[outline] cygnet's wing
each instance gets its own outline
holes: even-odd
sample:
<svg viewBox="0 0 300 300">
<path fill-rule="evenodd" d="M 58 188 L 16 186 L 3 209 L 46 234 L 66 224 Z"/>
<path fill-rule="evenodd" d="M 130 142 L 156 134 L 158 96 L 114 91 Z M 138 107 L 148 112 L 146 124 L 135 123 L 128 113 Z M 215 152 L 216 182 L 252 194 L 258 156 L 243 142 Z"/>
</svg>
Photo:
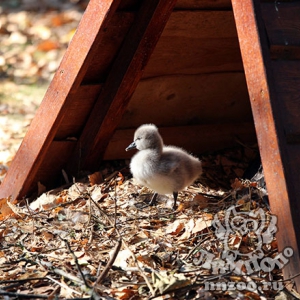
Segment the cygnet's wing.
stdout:
<svg viewBox="0 0 300 300">
<path fill-rule="evenodd" d="M 179 168 L 182 163 L 182 153 L 179 153 L 181 149 L 171 146 L 164 146 L 162 155 L 161 156 L 159 166 L 159 173 L 163 174 L 164 175 L 168 175 L 172 174 Z"/>
<path fill-rule="evenodd" d="M 160 160 L 159 169 L 159 173 L 165 176 L 171 177 L 174 181 L 174 185 L 175 191 L 179 191 L 183 189 L 187 186 L 193 183 L 196 178 L 200 175 L 201 171 L 201 164 L 198 159 L 190 155 L 185 151 L 179 148 L 172 146 L 165 146 Z"/>
</svg>

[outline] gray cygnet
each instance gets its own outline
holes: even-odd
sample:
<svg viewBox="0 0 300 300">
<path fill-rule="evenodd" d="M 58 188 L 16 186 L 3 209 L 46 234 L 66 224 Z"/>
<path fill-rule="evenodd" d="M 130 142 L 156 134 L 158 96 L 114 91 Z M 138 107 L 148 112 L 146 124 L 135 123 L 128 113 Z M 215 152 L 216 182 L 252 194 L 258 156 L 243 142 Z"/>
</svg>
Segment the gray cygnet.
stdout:
<svg viewBox="0 0 300 300">
<path fill-rule="evenodd" d="M 131 158 L 130 169 L 132 174 L 139 184 L 143 185 L 155 191 L 156 192 L 151 201 L 150 205 L 154 204 L 157 194 L 173 194 L 174 198 L 174 203 L 173 207 L 175 210 L 178 192 L 190 185 L 199 177 L 202 172 L 202 165 L 199 160 L 182 149 L 174 146 L 165 146 L 156 126 L 153 124 L 143 124 L 135 131 L 134 140 L 125 150 L 138 149 L 139 151 Z"/>
</svg>

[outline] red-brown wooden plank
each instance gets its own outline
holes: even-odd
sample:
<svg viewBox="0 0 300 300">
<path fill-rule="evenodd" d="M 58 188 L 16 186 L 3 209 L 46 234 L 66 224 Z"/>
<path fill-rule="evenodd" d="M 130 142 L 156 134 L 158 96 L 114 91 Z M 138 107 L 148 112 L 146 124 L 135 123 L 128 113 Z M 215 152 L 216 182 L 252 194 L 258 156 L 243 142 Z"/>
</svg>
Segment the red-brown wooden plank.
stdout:
<svg viewBox="0 0 300 300">
<path fill-rule="evenodd" d="M 94 170 L 98 167 L 107 145 L 122 116 L 133 93 L 142 75 L 144 69 L 157 42 L 174 7 L 176 0 L 144 0 L 135 20 L 122 46 L 101 92 L 79 141 L 77 150 L 73 158 L 70 162 L 70 170 L 75 171 L 74 168 L 80 161 L 80 169 Z"/>
<path fill-rule="evenodd" d="M 141 80 L 138 85 L 123 116 L 118 128 L 136 128 L 144 123 L 155 123 L 158 127 L 179 126 L 201 124 L 221 124 L 228 123 L 253 122 L 252 114 L 248 94 L 244 72 L 227 72 L 223 73 L 215 73 L 191 75 L 182 74 L 180 75 L 160 76 Z"/>
<path fill-rule="evenodd" d="M 283 272 L 286 279 L 300 273 L 299 247 L 300 239 L 299 197 L 300 191 L 299 178 L 296 178 L 290 165 L 297 161 L 295 158 L 300 155 L 299 148 L 289 151 L 285 135 L 280 106 L 280 101 L 284 101 L 276 93 L 275 87 L 276 83 L 273 76 L 269 48 L 265 34 L 265 29 L 263 25 L 259 1 L 253 0 L 232 0 L 233 7 L 245 71 L 246 77 L 256 130 L 270 201 L 271 208 L 272 212 L 278 216 L 278 221 L 277 225 L 279 230 L 276 235 L 280 252 L 286 247 L 292 247 L 294 251 L 289 264 L 283 268 Z M 299 290 L 300 288 L 300 278 L 296 276 L 295 281 Z M 293 152 L 297 149 L 297 153 Z"/>
<path fill-rule="evenodd" d="M 102 84 L 106 79 L 109 72 L 112 64 L 127 33 L 130 28 L 135 17 L 136 12 L 124 12 L 116 11 L 112 17 L 105 31 L 105 35 L 95 43 L 93 47 L 93 51 L 92 64 L 89 65 L 85 75 L 82 84 L 93 84 L 98 83 Z"/>
<path fill-rule="evenodd" d="M 64 141 L 52 141 L 44 157 L 43 162 L 43 167 L 38 169 L 31 183 L 31 189 L 33 193 L 29 195 L 31 199 L 37 195 L 36 193 L 38 190 L 38 182 L 44 185 L 47 190 L 66 184 L 65 178 L 64 178 L 62 170 L 64 170 L 64 167 L 62 167 L 68 159 L 76 145 L 76 142 L 71 140 Z"/>
<path fill-rule="evenodd" d="M 239 140 L 247 144 L 254 144 L 256 141 L 256 137 L 253 122 L 240 122 L 238 123 L 227 123 L 219 124 L 215 123 L 202 125 L 176 126 L 160 127 L 159 129 L 164 141 L 168 145 L 174 145 L 185 148 L 189 152 L 195 154 L 204 153 L 208 151 L 214 151 L 237 145 Z M 136 128 L 129 129 L 117 129 L 111 138 L 104 155 L 104 160 L 124 159 L 128 159 L 132 157 L 132 153 L 123 150 L 132 142 L 133 135 Z M 209 143 L 203 142 L 209 140 Z"/>
<path fill-rule="evenodd" d="M 177 9 L 188 10 L 197 9 L 202 10 L 200 9 L 207 10 L 214 10 L 212 9 L 219 10 L 226 10 L 231 9 L 231 1 L 229 0 L 200 0 L 202 1 L 196 0 L 178 0 L 178 1 L 175 8 Z"/>
<path fill-rule="evenodd" d="M 93 44 L 100 39 L 104 32 L 107 23 L 117 8 L 118 1 L 110 0 L 91 0 L 84 15 L 76 33 L 47 91 L 43 101 L 37 112 L 23 141 L 15 157 L 3 182 L 0 187 L 0 198 L 12 196 L 13 199 L 22 197 L 29 192 L 33 181 L 38 170 L 53 140 L 62 120 L 72 104 L 67 96 L 79 86 L 90 62 Z"/>
<path fill-rule="evenodd" d="M 196 10 L 198 11 L 174 11 L 171 15 L 152 55 L 143 75 L 143 78 L 162 76 L 190 74 L 219 73 L 243 71 L 243 67 L 241 57 L 234 20 L 233 12 L 228 10 L 224 11 Z"/>
</svg>

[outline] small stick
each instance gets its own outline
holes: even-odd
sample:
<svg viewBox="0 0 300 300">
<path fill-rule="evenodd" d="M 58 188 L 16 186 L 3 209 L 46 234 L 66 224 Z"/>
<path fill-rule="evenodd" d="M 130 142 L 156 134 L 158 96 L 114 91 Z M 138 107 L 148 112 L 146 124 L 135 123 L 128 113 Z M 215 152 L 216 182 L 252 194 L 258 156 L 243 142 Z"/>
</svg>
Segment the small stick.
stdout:
<svg viewBox="0 0 300 300">
<path fill-rule="evenodd" d="M 184 257 L 184 260 L 186 260 L 200 247 L 202 243 L 211 238 L 210 237 L 209 235 L 208 237 L 207 237 L 202 240 L 190 250 L 188 254 Z"/>
<path fill-rule="evenodd" d="M 0 295 L 6 296 L 10 296 L 15 298 L 16 296 L 19 299 L 48 299 L 48 296 L 46 295 L 29 294 L 20 293 L 8 292 L 1 290 L 0 291 Z"/>
<path fill-rule="evenodd" d="M 155 296 L 155 292 L 147 277 L 144 272 L 140 266 L 138 261 L 135 255 L 130 249 L 126 243 L 125 243 L 123 239 L 122 242 L 123 240 L 123 244 L 127 250 L 129 250 L 132 257 L 133 258 L 136 265 L 139 270 L 140 273 L 144 279 L 152 295 L 153 298 Z"/>
<path fill-rule="evenodd" d="M 77 277 L 62 270 L 57 268 L 56 268 L 52 271 L 57 274 L 66 278 L 67 278 L 72 281 L 77 283 L 78 284 L 82 284 L 83 282 Z"/>
<path fill-rule="evenodd" d="M 81 276 L 86 287 L 89 289 L 91 288 L 87 282 L 85 277 L 79 265 L 78 260 L 76 256 L 70 246 L 67 240 L 60 237 L 61 240 L 64 241 L 69 251 L 73 257 L 78 270 Z"/>
<path fill-rule="evenodd" d="M 140 273 L 144 279 L 153 297 L 154 295 L 155 297 L 155 292 L 147 277 L 139 265 L 138 261 L 134 254 L 130 249 L 123 239 L 122 236 L 118 230 L 114 225 L 114 223 L 105 212 L 102 211 L 102 210 L 96 202 L 91 198 L 92 202 L 94 203 L 101 213 L 105 215 L 110 225 L 114 227 L 125 248 L 130 251 L 131 255 L 133 258 L 136 265 L 139 270 Z"/>
<path fill-rule="evenodd" d="M 277 280 L 277 282 L 282 282 L 289 281 L 299 276 L 300 276 L 300 273 L 298 273 L 286 279 L 281 280 Z"/>
<path fill-rule="evenodd" d="M 114 200 L 115 204 L 114 219 L 114 223 L 113 227 L 116 228 L 117 222 L 117 197 L 116 186 L 117 186 L 115 181 L 115 189 L 114 187 L 115 195 Z"/>
<path fill-rule="evenodd" d="M 46 280 L 46 277 L 33 277 L 31 278 L 22 279 L 12 280 L 1 280 L 0 282 L 2 283 L 0 284 L 16 283 L 24 283 L 30 281 L 42 280 Z"/>
<path fill-rule="evenodd" d="M 117 175 L 119 172 L 120 171 L 116 171 L 114 172 L 104 179 L 104 182 L 107 182 Z"/>
<path fill-rule="evenodd" d="M 61 288 L 62 287 L 58 286 L 48 295 L 48 300 L 54 299 L 58 299 L 58 297 L 60 293 Z"/>
<path fill-rule="evenodd" d="M 94 286 L 97 284 L 100 284 L 104 279 L 111 268 L 121 248 L 122 242 L 121 237 L 117 242 L 117 243 L 112 253 L 111 257 L 109 261 L 98 278 L 97 279 Z"/>
<path fill-rule="evenodd" d="M 62 283 L 58 281 L 47 275 L 46 278 L 47 278 L 60 286 L 71 291 L 73 293 L 80 295 L 81 295 L 83 294 L 77 291 L 72 289 L 65 284 Z M 45 298 L 48 299 L 48 298 L 49 297 Z"/>
<path fill-rule="evenodd" d="M 88 221 L 86 227 L 86 229 L 89 225 L 91 221 L 92 212 L 91 197 L 89 197 L 89 216 Z M 78 185 L 75 181 L 73 184 L 76 188 L 78 193 L 82 196 L 84 196 L 83 194 L 78 187 Z M 73 180 L 74 182 L 74 177 Z"/>
</svg>

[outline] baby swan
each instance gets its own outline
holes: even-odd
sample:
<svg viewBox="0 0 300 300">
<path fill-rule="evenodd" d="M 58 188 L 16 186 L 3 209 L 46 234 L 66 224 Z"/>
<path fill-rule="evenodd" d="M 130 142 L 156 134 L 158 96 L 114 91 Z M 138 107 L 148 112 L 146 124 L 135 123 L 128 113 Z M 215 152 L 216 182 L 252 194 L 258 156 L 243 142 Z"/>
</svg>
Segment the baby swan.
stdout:
<svg viewBox="0 0 300 300">
<path fill-rule="evenodd" d="M 175 209 L 178 192 L 190 185 L 197 179 L 202 172 L 202 165 L 199 160 L 182 149 L 174 146 L 165 146 L 156 126 L 152 124 L 143 124 L 135 131 L 134 140 L 125 150 L 138 149 L 139 151 L 131 158 L 130 169 L 132 174 L 139 184 L 143 185 L 153 190 L 159 194 L 173 194 L 174 198 L 174 202 L 173 209 Z M 157 194 L 155 194 L 150 203 L 150 206 L 154 202 Z"/>
</svg>

